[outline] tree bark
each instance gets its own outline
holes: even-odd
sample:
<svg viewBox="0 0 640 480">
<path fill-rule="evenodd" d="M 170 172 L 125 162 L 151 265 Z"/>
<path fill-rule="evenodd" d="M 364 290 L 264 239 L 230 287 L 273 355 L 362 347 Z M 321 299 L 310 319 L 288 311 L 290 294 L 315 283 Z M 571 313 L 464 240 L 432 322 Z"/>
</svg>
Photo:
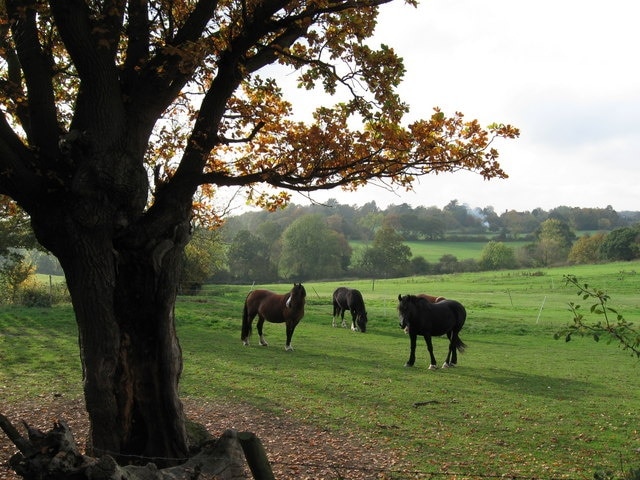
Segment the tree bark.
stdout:
<svg viewBox="0 0 640 480">
<path fill-rule="evenodd" d="M 91 229 L 79 228 L 74 220 L 68 218 L 56 225 L 58 235 L 64 234 L 65 241 L 56 243 L 51 249 L 62 265 L 72 298 L 78 327 L 86 406 L 90 421 L 89 452 L 94 455 L 110 455 L 122 464 L 144 464 L 151 461 L 163 467 L 185 462 L 189 455 L 183 407 L 178 395 L 178 383 L 182 368 L 182 354 L 175 328 L 174 309 L 181 262 L 190 234 L 188 220 L 176 223 L 172 229 L 147 242 L 119 241 L 115 233 L 99 228 Z M 42 238 L 48 237 L 42 230 L 49 225 L 39 224 L 37 230 Z"/>
</svg>

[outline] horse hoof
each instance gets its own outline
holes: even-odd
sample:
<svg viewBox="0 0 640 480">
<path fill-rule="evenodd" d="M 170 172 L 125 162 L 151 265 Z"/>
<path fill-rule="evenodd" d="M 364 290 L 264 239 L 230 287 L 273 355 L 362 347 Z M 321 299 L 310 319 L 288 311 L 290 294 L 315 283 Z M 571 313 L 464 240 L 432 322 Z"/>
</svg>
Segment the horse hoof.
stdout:
<svg viewBox="0 0 640 480">
<path fill-rule="evenodd" d="M 288 345 L 289 346 L 285 346 L 285 351 L 292 351 L 294 350 L 292 346 Z"/>
<path fill-rule="evenodd" d="M 436 370 L 438 369 L 437 365 L 435 365 L 431 364 L 428 369 L 431 370 Z"/>
<path fill-rule="evenodd" d="M 413 367 L 413 364 L 408 363 L 407 362 L 404 366 L 408 368 L 409 367 Z"/>
<path fill-rule="evenodd" d="M 442 367 L 443 368 L 452 368 L 456 366 L 456 364 L 454 363 L 449 363 L 445 362 Z"/>
</svg>

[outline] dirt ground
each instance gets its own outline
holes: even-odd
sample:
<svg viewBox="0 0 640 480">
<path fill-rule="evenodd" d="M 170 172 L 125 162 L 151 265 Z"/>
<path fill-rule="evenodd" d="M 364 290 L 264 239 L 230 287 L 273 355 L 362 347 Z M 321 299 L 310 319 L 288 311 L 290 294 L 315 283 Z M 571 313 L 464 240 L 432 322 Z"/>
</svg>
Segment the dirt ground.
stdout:
<svg viewBox="0 0 640 480">
<path fill-rule="evenodd" d="M 275 476 L 279 480 L 289 479 L 304 480 L 352 480 L 400 478 L 414 478 L 400 474 L 403 469 L 401 459 L 397 453 L 368 441 L 364 442 L 347 432 L 329 432 L 294 420 L 286 415 L 278 416 L 268 415 L 250 406 L 197 401 L 186 398 L 184 405 L 189 418 L 204 425 L 213 436 L 218 438 L 226 429 L 254 432 L 264 445 Z M 0 411 L 18 428 L 22 430 L 22 420 L 43 431 L 48 431 L 56 420 L 62 418 L 69 425 L 79 445 L 85 445 L 88 429 L 88 419 L 82 400 L 69 400 L 62 397 L 36 398 L 31 401 L 8 405 L 0 405 Z M 18 450 L 0 430 L 0 480 L 16 480 L 20 479 L 8 467 L 8 459 Z"/>
</svg>

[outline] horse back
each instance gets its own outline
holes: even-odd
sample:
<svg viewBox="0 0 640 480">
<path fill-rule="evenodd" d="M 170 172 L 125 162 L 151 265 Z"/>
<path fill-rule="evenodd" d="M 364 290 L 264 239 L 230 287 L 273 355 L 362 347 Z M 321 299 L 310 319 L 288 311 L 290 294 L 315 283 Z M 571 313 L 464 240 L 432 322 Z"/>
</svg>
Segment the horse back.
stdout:
<svg viewBox="0 0 640 480">
<path fill-rule="evenodd" d="M 464 307 L 460 302 L 453 300 L 443 300 L 436 303 L 429 302 L 427 299 L 422 298 L 422 309 L 421 320 L 418 325 L 417 331 L 421 334 L 429 334 L 433 336 L 439 336 L 447 334 L 451 332 L 459 332 L 462 328 L 466 319 L 466 311 Z"/>
<path fill-rule="evenodd" d="M 422 298 L 426 300 L 431 303 L 437 303 L 442 301 L 445 300 L 445 297 L 439 296 L 435 296 L 427 294 L 418 294 L 417 297 Z"/>
<path fill-rule="evenodd" d="M 281 322 L 285 320 L 282 314 L 286 296 L 268 290 L 258 289 L 250 292 L 245 301 L 245 307 L 249 315 L 252 316 L 258 314 L 263 317 L 272 322 Z"/>
<path fill-rule="evenodd" d="M 269 290 L 257 289 L 251 291 L 247 296 L 245 301 L 245 305 L 251 309 L 258 306 L 268 298 L 273 296 L 277 296 L 279 295 Z"/>
<path fill-rule="evenodd" d="M 349 289 L 346 287 L 338 287 L 333 293 L 332 299 L 333 299 L 334 304 L 337 304 L 344 303 L 346 300 Z"/>
<path fill-rule="evenodd" d="M 439 308 L 447 309 L 450 313 L 455 321 L 454 330 L 459 331 L 462 327 L 466 320 L 466 310 L 464 306 L 459 302 L 455 300 L 445 299 L 440 301 L 439 301 L 433 305 Z"/>
<path fill-rule="evenodd" d="M 360 291 L 355 289 L 351 289 L 348 293 L 347 299 L 348 301 L 348 306 L 350 310 L 361 313 L 365 312 L 364 301 L 363 297 Z"/>
<path fill-rule="evenodd" d="M 252 317 L 257 314 L 272 323 L 280 323 L 290 321 L 298 322 L 304 315 L 304 301 L 294 309 L 287 305 L 287 301 L 291 295 L 290 293 L 284 294 L 280 294 L 267 290 L 258 289 L 249 293 L 245 301 L 245 305 L 248 315 Z"/>
</svg>

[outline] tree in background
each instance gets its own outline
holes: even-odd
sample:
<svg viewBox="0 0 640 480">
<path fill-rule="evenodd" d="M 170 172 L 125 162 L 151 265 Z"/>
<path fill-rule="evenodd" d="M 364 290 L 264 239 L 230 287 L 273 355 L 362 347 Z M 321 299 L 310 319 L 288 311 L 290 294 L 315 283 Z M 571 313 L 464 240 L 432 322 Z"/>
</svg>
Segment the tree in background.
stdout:
<svg viewBox="0 0 640 480">
<path fill-rule="evenodd" d="M 592 235 L 586 234 L 577 239 L 570 249 L 568 256 L 568 261 L 575 264 L 583 264 L 596 263 L 601 260 L 601 249 L 606 237 L 604 233 L 600 232 Z"/>
<path fill-rule="evenodd" d="M 495 270 L 516 268 L 517 263 L 513 249 L 502 242 L 489 241 L 482 250 L 480 259 L 478 263 L 480 268 L 486 270 Z"/>
<path fill-rule="evenodd" d="M 339 234 L 328 227 L 324 218 L 319 215 L 306 215 L 293 222 L 283 233 L 282 244 L 282 250 L 278 266 L 279 275 L 283 278 L 298 281 L 302 281 L 314 278 L 336 278 L 345 273 L 351 253 L 351 249 L 343 235 Z"/>
<path fill-rule="evenodd" d="M 24 255 L 14 252 L 9 252 L 0 259 L 0 287 L 3 291 L 0 295 L 0 303 L 6 302 L 9 303 L 16 303 L 20 289 L 35 273 L 35 267 Z"/>
<path fill-rule="evenodd" d="M 410 269 L 411 250 L 408 246 L 404 244 L 404 240 L 391 226 L 383 226 L 376 233 L 372 245 L 361 252 L 359 257 L 356 261 L 354 267 L 360 271 L 374 278 L 387 278 L 404 276 L 409 273 Z"/>
<path fill-rule="evenodd" d="M 0 257 L 7 255 L 10 251 L 15 253 L 19 249 L 31 249 L 39 247 L 30 225 L 30 221 L 28 216 L 16 203 L 11 201 L 6 197 L 0 196 Z"/>
<path fill-rule="evenodd" d="M 450 254 L 446 254 L 441 256 L 437 265 L 438 273 L 446 274 L 461 271 L 460 263 L 455 255 Z"/>
<path fill-rule="evenodd" d="M 485 128 L 457 113 L 450 117 L 436 108 L 431 117 L 408 124 L 402 120 L 408 108 L 396 91 L 405 71 L 401 60 L 389 46 L 370 47 L 365 41 L 374 31 L 379 6 L 389 0 L 301 2 L 255 0 L 218 2 L 177 0 L 169 2 L 123 1 L 7 0 L 0 4 L 0 194 L 11 198 L 28 214 L 38 242 L 58 258 L 66 276 L 78 327 L 85 399 L 90 423 L 89 453 L 109 452 L 116 460 L 163 458 L 162 465 L 188 456 L 185 414 L 177 392 L 183 359 L 175 328 L 174 309 L 185 249 L 191 237 L 193 218 L 203 227 L 213 214 L 210 201 L 222 187 L 242 187 L 251 203 L 275 209 L 289 202 L 290 190 L 306 192 L 337 187 L 355 189 L 373 179 L 408 188 L 421 175 L 469 170 L 488 178 L 505 178 L 494 144 L 497 137 L 516 138 L 520 133 L 510 125 L 493 124 Z M 317 87 L 336 97 L 336 104 L 319 107 L 307 122 L 293 119 L 294 107 L 275 78 L 296 71 L 299 87 L 310 90 Z"/>
<path fill-rule="evenodd" d="M 26 251 L 37 247 L 37 243 L 29 224 L 29 219 L 23 210 L 18 207 L 16 203 L 5 197 L 0 199 L 0 287 L 2 291 L 0 295 L 0 302 L 17 302 L 19 290 L 35 272 L 34 264 L 28 257 Z"/>
<path fill-rule="evenodd" d="M 530 250 L 530 254 L 538 261 L 540 265 L 546 266 L 565 261 L 575 238 L 575 235 L 567 223 L 555 218 L 549 218 L 541 223 L 534 233 L 536 241 Z"/>
<path fill-rule="evenodd" d="M 369 212 L 359 218 L 358 222 L 358 226 L 366 233 L 366 239 L 373 239 L 377 230 L 383 226 L 384 220 L 384 214 L 379 211 L 374 212 Z"/>
<path fill-rule="evenodd" d="M 277 269 L 270 257 L 270 251 L 269 244 L 258 236 L 253 234 L 247 230 L 241 230 L 234 238 L 229 247 L 227 255 L 228 266 L 230 275 L 233 280 L 253 282 L 260 282 L 275 281 L 277 278 Z"/>
<path fill-rule="evenodd" d="M 604 240 L 600 248 L 600 253 L 603 258 L 609 260 L 631 260 L 640 256 L 640 224 L 632 227 L 624 227 L 611 231 Z"/>
<path fill-rule="evenodd" d="M 192 235 L 192 241 L 186 246 L 184 264 L 180 277 L 179 288 L 180 293 L 185 294 L 194 294 L 200 291 L 201 288 L 208 278 L 224 268 L 226 259 L 218 231 L 201 228 L 196 228 Z"/>
<path fill-rule="evenodd" d="M 482 217 L 484 222 L 487 226 L 490 231 L 494 232 L 498 232 L 503 227 L 503 223 L 499 215 L 495 211 L 494 207 L 488 206 L 480 209 L 480 213 Z"/>
<path fill-rule="evenodd" d="M 501 215 L 502 224 L 506 236 L 508 236 L 514 239 L 518 239 L 521 235 L 531 233 L 539 226 L 540 222 L 536 216 L 531 212 L 520 212 L 513 210 L 509 210 Z"/>
</svg>

